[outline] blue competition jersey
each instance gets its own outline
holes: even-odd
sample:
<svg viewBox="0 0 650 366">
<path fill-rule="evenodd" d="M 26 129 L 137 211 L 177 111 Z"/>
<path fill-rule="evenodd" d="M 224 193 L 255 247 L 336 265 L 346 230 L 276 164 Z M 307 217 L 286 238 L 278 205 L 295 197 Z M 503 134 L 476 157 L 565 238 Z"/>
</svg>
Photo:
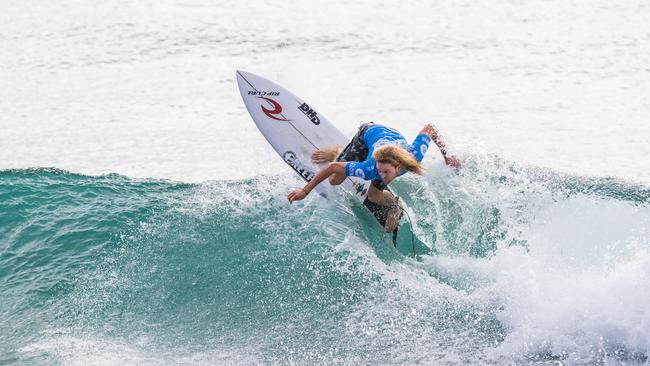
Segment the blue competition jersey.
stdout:
<svg viewBox="0 0 650 366">
<path fill-rule="evenodd" d="M 413 155 L 419 163 L 422 160 L 429 147 L 431 139 L 427 135 L 421 134 L 416 137 L 411 146 L 399 132 L 380 125 L 376 125 L 368 128 L 364 133 L 363 138 L 365 143 L 369 150 L 366 160 L 362 162 L 348 162 L 345 167 L 346 176 L 356 176 L 366 180 L 370 180 L 381 181 L 376 162 L 372 157 L 374 150 L 379 147 L 391 144 L 395 144 L 401 146 Z M 402 171 L 400 175 L 404 174 L 407 171 Z"/>
</svg>

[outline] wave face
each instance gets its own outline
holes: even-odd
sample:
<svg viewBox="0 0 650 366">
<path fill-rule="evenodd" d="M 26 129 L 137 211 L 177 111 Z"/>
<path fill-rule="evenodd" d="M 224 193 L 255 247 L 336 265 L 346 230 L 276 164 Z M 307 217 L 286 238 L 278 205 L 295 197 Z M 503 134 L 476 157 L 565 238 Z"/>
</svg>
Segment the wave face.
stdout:
<svg viewBox="0 0 650 366">
<path fill-rule="evenodd" d="M 405 178 L 394 187 L 409 207 L 416 237 L 434 248 L 431 254 L 412 259 L 396 252 L 373 219 L 358 203 L 328 202 L 316 196 L 289 207 L 285 192 L 298 181 L 290 176 L 263 176 L 250 179 L 192 184 L 154 180 L 136 180 L 116 175 L 90 177 L 53 169 L 7 170 L 0 172 L 0 364 L 71 365 L 116 364 L 350 365 L 367 364 L 639 364 L 647 361 L 650 344 L 650 190 L 615 180 L 568 176 L 549 171 L 517 166 L 492 157 L 473 157 L 460 175 L 448 172 L 424 179 Z"/>
</svg>

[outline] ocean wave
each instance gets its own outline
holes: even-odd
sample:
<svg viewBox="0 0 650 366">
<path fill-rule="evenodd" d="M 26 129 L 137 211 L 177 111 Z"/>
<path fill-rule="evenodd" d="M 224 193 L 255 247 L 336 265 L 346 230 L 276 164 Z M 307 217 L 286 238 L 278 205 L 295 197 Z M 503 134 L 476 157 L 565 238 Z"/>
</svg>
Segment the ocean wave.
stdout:
<svg viewBox="0 0 650 366">
<path fill-rule="evenodd" d="M 118 175 L 86 176 L 55 169 L 4 170 L 0 172 L 0 290 L 4 298 L 0 306 L 0 352 L 5 363 L 64 364 L 99 364 L 110 358 L 114 363 L 167 364 L 348 364 L 533 363 L 646 362 L 649 342 L 646 306 L 650 212 L 648 189 L 613 180 L 578 177 L 514 165 L 492 157 L 467 157 L 466 168 L 458 174 L 437 166 L 430 178 L 403 178 L 394 188 L 410 208 L 416 237 L 436 250 L 413 259 L 391 249 L 390 240 L 363 207 L 351 201 L 327 201 L 316 196 L 290 206 L 286 201 L 287 187 L 299 182 L 292 176 L 269 176 L 195 184 L 158 180 L 137 180 Z"/>
</svg>

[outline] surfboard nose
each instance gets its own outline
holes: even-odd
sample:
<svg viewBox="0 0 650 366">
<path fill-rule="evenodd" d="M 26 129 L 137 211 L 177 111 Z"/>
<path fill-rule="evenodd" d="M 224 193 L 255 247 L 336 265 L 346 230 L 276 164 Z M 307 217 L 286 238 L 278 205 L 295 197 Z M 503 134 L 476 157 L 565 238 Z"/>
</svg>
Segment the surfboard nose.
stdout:
<svg viewBox="0 0 650 366">
<path fill-rule="evenodd" d="M 241 87 L 242 84 L 249 85 L 251 81 L 256 80 L 258 77 L 254 74 L 237 68 L 236 73 L 236 79 L 238 83 Z"/>
<path fill-rule="evenodd" d="M 248 79 L 251 79 L 250 74 L 248 72 L 238 69 L 236 71 L 236 77 L 237 83 L 242 94 L 243 96 L 244 90 L 242 89 L 246 89 L 250 87 L 251 87 L 250 82 L 247 82 Z"/>
<path fill-rule="evenodd" d="M 240 86 L 240 92 L 242 89 L 242 87 L 247 88 L 253 88 L 253 90 L 258 90 L 252 85 L 256 85 L 256 87 L 260 87 L 257 85 L 265 85 L 267 84 L 276 85 L 276 84 L 262 77 L 251 72 L 246 71 L 239 69 L 236 72 L 236 77 L 237 81 Z"/>
<path fill-rule="evenodd" d="M 247 71 L 239 69 L 236 70 L 236 75 L 246 78 L 247 77 L 248 77 L 255 75 Z"/>
</svg>

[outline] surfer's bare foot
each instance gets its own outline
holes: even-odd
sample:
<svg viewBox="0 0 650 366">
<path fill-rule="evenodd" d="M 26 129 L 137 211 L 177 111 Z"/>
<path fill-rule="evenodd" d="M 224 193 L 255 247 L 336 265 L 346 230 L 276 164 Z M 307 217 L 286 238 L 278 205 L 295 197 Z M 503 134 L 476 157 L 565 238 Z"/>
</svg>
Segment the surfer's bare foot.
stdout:
<svg viewBox="0 0 650 366">
<path fill-rule="evenodd" d="M 340 152 L 340 147 L 336 146 L 335 147 L 319 150 L 313 153 L 312 158 L 312 162 L 317 164 L 334 161 L 338 156 Z"/>
</svg>

